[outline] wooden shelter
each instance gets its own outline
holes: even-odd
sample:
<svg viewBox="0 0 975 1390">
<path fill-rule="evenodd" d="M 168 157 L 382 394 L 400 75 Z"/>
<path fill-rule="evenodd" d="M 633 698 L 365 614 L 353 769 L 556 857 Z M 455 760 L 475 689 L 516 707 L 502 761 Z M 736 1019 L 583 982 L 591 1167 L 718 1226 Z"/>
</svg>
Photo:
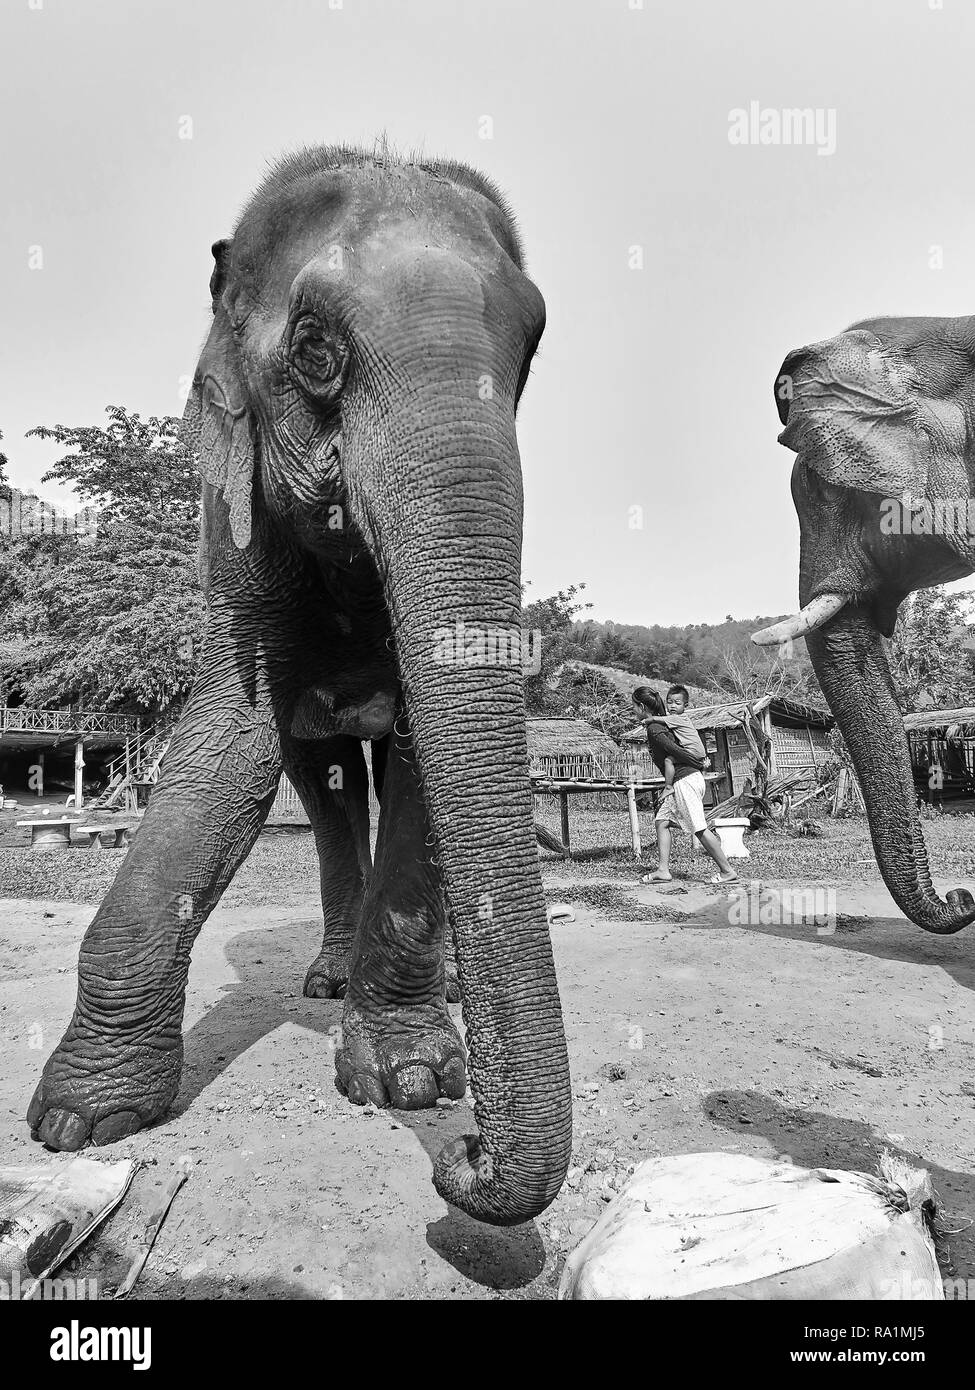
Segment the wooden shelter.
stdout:
<svg viewBox="0 0 975 1390">
<path fill-rule="evenodd" d="M 7 791 L 21 793 L 25 788 L 38 795 L 44 794 L 45 756 L 52 765 L 55 758 L 71 757 L 73 767 L 74 803 L 79 809 L 83 804 L 83 780 L 86 750 L 96 751 L 122 747 L 140 735 L 139 719 L 112 712 L 85 710 L 73 706 L 60 709 L 0 705 L 0 782 L 7 782 Z"/>
<path fill-rule="evenodd" d="M 968 804 L 975 795 L 975 707 L 925 710 L 905 716 L 903 722 L 909 745 L 916 789 L 919 796 L 928 801 L 939 805 L 946 801 L 953 802 L 953 809 L 961 811 L 970 809 Z"/>
<path fill-rule="evenodd" d="M 769 745 L 769 772 L 772 777 L 805 774 L 811 786 L 815 781 L 820 767 L 829 755 L 827 735 L 835 722 L 826 708 L 789 698 L 766 695 L 750 703 Z M 713 797 L 717 802 L 742 792 L 746 780 L 754 775 L 755 756 L 745 730 L 749 702 L 735 701 L 688 706 L 686 713 L 700 734 L 719 778 L 713 785 Z M 631 759 L 650 765 L 644 728 L 639 724 L 623 736 L 623 744 L 630 752 Z"/>
<path fill-rule="evenodd" d="M 561 779 L 592 779 L 596 777 L 616 775 L 620 760 L 620 749 L 611 739 L 586 721 L 578 718 L 553 716 L 549 717 L 531 717 L 526 721 L 530 771 Z"/>
</svg>

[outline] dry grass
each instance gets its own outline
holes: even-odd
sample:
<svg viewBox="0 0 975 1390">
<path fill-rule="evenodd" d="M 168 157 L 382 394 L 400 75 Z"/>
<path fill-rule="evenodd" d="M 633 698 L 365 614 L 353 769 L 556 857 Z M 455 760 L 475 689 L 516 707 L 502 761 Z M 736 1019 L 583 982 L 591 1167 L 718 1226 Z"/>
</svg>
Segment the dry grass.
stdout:
<svg viewBox="0 0 975 1390">
<path fill-rule="evenodd" d="M 28 848 L 0 848 L 0 898 L 34 898 L 98 904 L 109 888 L 124 857 L 125 850 L 90 851 L 80 847 L 64 851 L 32 851 Z M 318 861 L 312 835 L 308 832 L 263 834 L 222 899 L 222 906 L 245 907 L 318 899 Z"/>
<path fill-rule="evenodd" d="M 861 818 L 834 821 L 826 817 L 814 823 L 824 832 L 820 838 L 797 838 L 780 829 L 748 833 L 745 840 L 751 856 L 746 865 L 749 876 L 782 879 L 880 881 L 866 820 Z M 570 810 L 570 835 L 574 857 L 569 862 L 543 851 L 542 866 L 581 878 L 632 878 L 638 867 L 632 855 L 626 811 Z M 975 878 L 975 815 L 942 816 L 923 823 L 933 874 L 966 879 Z M 677 832 L 674 837 L 672 865 L 679 874 L 701 868 L 703 857 L 691 853 L 688 837 Z M 651 814 L 640 814 L 644 867 L 656 864 L 655 836 Z M 535 813 L 542 825 L 559 835 L 559 814 L 542 808 Z"/>
<path fill-rule="evenodd" d="M 763 831 L 745 837 L 751 856 L 745 867 L 750 878 L 880 882 L 865 819 L 832 821 L 827 818 L 816 823 L 824 830 L 822 838 L 794 838 L 780 831 Z M 98 903 L 106 893 L 126 852 L 73 850 L 38 852 L 23 847 L 0 847 L 0 898 L 33 898 Z M 632 856 L 626 812 L 573 809 L 570 817 L 574 859 L 567 861 L 543 851 L 541 858 L 543 874 L 574 879 L 575 901 L 585 901 L 586 879 L 631 881 L 656 863 L 652 816 L 642 813 L 643 861 L 637 865 Z M 224 896 L 223 905 L 234 907 L 314 902 L 318 893 L 318 863 L 311 833 L 264 833 Z M 924 826 L 934 874 L 962 881 L 975 879 L 975 815 L 928 820 Z M 673 866 L 677 873 L 701 874 L 704 859 L 690 856 L 688 837 L 679 834 L 674 837 Z M 558 835 L 558 813 L 539 808 L 538 819 Z M 625 899 L 590 902 L 623 917 Z M 634 920 L 635 905 L 628 908 L 627 920 Z M 558 887 L 557 896 L 566 897 L 565 885 Z"/>
</svg>

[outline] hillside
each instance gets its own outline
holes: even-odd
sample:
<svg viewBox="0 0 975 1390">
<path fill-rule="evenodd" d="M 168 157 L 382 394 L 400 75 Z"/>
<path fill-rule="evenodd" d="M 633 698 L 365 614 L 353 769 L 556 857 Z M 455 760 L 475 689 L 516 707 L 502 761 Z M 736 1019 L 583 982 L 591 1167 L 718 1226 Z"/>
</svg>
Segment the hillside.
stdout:
<svg viewBox="0 0 975 1390">
<path fill-rule="evenodd" d="M 774 665 L 787 687 L 809 692 L 819 692 L 804 643 L 797 642 L 788 661 L 755 646 L 750 639 L 752 633 L 788 615 L 780 614 L 737 619 L 730 616 L 721 624 L 691 624 L 684 626 L 623 624 L 610 621 L 578 620 L 572 624 L 570 639 L 574 655 L 583 660 L 670 680 L 678 680 L 710 689 L 726 689 L 740 694 L 742 683 L 764 689 L 767 675 Z"/>
</svg>

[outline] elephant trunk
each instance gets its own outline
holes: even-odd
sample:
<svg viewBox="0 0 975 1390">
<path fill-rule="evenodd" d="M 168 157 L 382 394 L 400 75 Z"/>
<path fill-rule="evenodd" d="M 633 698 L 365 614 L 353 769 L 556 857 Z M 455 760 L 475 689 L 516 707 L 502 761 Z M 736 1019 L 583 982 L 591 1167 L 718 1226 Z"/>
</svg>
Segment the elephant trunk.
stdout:
<svg viewBox="0 0 975 1390">
<path fill-rule="evenodd" d="M 953 890 L 944 902 L 934 890 L 917 807 L 909 749 L 880 632 L 862 607 L 848 604 L 833 620 L 806 636 L 807 646 L 820 684 L 853 757 L 863 791 L 872 838 L 881 874 L 899 908 L 915 923 L 931 933 L 952 934 L 975 920 L 975 904 L 967 890 Z"/>
<path fill-rule="evenodd" d="M 447 901 L 453 916 L 478 1135 L 457 1140 L 440 1152 L 433 1179 L 440 1195 L 477 1219 L 499 1225 L 527 1221 L 548 1206 L 564 1180 L 571 1152 L 571 1098 L 566 1045 L 534 836 L 521 661 L 521 483 L 512 400 L 481 402 L 476 391 L 441 381 L 440 386 L 403 392 L 408 401 L 369 425 L 344 429 L 351 502 L 371 540 L 384 581 L 407 709 Z"/>
</svg>

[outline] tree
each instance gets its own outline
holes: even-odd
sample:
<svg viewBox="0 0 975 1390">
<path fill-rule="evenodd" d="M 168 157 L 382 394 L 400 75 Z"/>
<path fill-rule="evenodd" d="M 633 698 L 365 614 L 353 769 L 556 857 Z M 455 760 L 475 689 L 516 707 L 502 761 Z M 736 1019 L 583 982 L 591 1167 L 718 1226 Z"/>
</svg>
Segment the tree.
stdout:
<svg viewBox="0 0 975 1390">
<path fill-rule="evenodd" d="M 95 536 L 17 538 L 0 578 L 0 595 L 6 586 L 7 605 L 0 618 L 0 679 L 16 687 L 27 703 L 77 703 L 154 718 L 186 696 L 192 684 L 203 621 L 203 603 L 197 575 L 199 479 L 191 453 L 179 442 L 179 421 L 172 417 L 146 419 L 112 406 L 107 427 L 39 427 L 29 432 L 72 448 L 43 477 L 74 486 L 81 499 L 100 508 Z"/>
<path fill-rule="evenodd" d="M 813 693 L 823 698 L 813 675 L 813 691 L 810 690 L 811 665 L 807 661 L 803 666 L 793 658 L 771 656 L 754 648 L 748 653 L 742 647 L 726 644 L 718 647 L 718 659 L 713 670 L 712 678 L 715 685 L 743 700 L 754 701 L 768 695 L 775 697 L 792 697 L 803 700 Z"/>
<path fill-rule="evenodd" d="M 538 672 L 526 673 L 525 680 L 526 703 L 529 713 L 552 712 L 554 702 L 546 683 L 553 671 L 565 660 L 582 654 L 571 630 L 575 615 L 593 606 L 577 599 L 586 586 L 581 583 L 571 585 L 546 599 L 533 601 L 523 606 L 522 626 L 540 646 L 540 668 Z"/>
<path fill-rule="evenodd" d="M 947 592 L 942 586 L 918 590 L 903 604 L 888 650 L 893 677 L 903 711 L 908 713 L 927 708 L 955 708 L 975 704 L 975 667 L 970 646 L 973 634 L 968 622 L 972 598 L 964 592 Z"/>
<path fill-rule="evenodd" d="M 39 426 L 27 432 L 29 436 L 51 439 L 74 450 L 54 463 L 42 479 L 73 487 L 82 499 L 100 508 L 100 519 L 111 520 L 116 516 L 164 518 L 168 524 L 183 522 L 195 527 L 199 517 L 200 477 L 193 458 L 179 438 L 180 422 L 177 417 L 150 417 L 145 420 L 119 406 L 107 406 L 108 426 Z"/>
</svg>

